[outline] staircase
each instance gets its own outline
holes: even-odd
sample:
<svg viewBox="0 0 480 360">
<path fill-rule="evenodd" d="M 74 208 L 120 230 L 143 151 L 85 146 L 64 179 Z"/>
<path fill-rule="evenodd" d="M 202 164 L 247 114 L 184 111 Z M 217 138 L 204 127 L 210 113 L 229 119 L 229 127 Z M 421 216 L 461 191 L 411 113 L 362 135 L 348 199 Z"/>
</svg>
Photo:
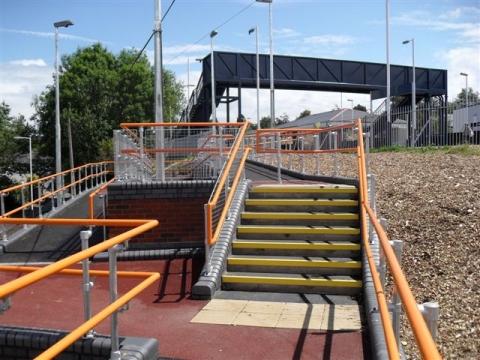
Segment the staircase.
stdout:
<svg viewBox="0 0 480 360">
<path fill-rule="evenodd" d="M 358 207 L 358 190 L 355 186 L 326 184 L 290 185 L 258 185 L 251 190 L 241 217 L 241 223 L 237 228 L 237 236 L 232 245 L 232 252 L 227 261 L 227 270 L 222 277 L 222 287 L 226 290 L 259 291 L 355 295 L 361 291 L 361 252 Z"/>
</svg>

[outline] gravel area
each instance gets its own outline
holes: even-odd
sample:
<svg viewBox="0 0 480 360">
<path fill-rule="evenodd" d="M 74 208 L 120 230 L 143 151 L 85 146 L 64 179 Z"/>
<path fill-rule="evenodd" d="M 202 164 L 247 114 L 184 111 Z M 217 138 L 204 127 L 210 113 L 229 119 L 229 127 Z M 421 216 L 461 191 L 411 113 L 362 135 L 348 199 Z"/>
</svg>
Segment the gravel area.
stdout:
<svg viewBox="0 0 480 360">
<path fill-rule="evenodd" d="M 403 268 L 418 302 L 437 301 L 440 305 L 440 315 L 438 344 L 443 357 L 451 359 L 480 359 L 480 171 L 480 156 L 451 154 L 439 151 L 422 153 L 404 152 L 370 154 L 371 172 L 377 176 L 377 204 L 380 215 L 388 220 L 388 232 L 390 239 L 404 239 Z M 405 318 L 403 324 L 402 342 L 409 359 L 420 358 Z M 341 162 L 339 174 L 349 176 L 356 175 L 356 161 L 354 155 L 338 155 Z M 322 173 L 331 174 L 334 169 L 332 155 L 325 155 L 320 164 Z M 316 172 L 316 162 L 308 159 L 305 163 L 307 171 Z M 293 166 L 300 170 L 301 162 L 297 159 L 292 159 Z M 288 159 L 284 159 L 284 166 L 288 165 Z"/>
</svg>

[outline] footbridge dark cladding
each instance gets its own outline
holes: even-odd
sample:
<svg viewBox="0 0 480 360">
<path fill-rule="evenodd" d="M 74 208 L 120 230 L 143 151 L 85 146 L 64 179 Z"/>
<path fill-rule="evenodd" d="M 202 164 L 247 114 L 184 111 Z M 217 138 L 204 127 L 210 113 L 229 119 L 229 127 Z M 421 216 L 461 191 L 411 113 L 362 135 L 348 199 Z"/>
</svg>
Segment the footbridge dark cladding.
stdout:
<svg viewBox="0 0 480 360">
<path fill-rule="evenodd" d="M 386 65 L 382 63 L 377 63 L 292 56 L 274 55 L 274 80 L 276 89 L 295 90 L 326 91 L 370 94 L 373 100 L 386 97 Z M 239 117 L 241 112 L 241 88 L 256 88 L 256 53 L 214 52 L 215 64 L 216 104 L 225 103 L 228 111 L 231 102 L 238 101 Z M 185 121 L 187 116 L 189 121 L 204 121 L 211 116 L 211 67 L 210 54 L 202 59 L 202 73 L 198 84 L 191 96 L 182 117 Z M 440 97 L 447 97 L 447 70 L 417 67 L 415 72 L 416 82 L 416 102 L 423 98 Z M 405 99 L 411 98 L 412 66 L 391 65 L 391 96 L 401 97 Z M 270 66 L 269 55 L 260 54 L 260 86 L 267 89 L 270 85 Z M 230 96 L 230 88 L 238 88 L 238 96 Z"/>
<path fill-rule="evenodd" d="M 274 55 L 274 71 L 275 87 L 279 89 L 331 91 L 361 93 L 372 93 L 372 99 L 386 98 L 386 64 L 376 63 L 291 56 Z M 242 87 L 256 87 L 256 55 L 245 53 L 215 52 L 215 80 L 219 85 L 237 87 L 240 81 Z M 447 70 L 416 67 L 416 91 L 419 96 L 437 96 L 447 94 Z M 411 94 L 411 84 L 412 66 L 391 65 L 391 96 L 407 96 Z M 260 76 L 263 88 L 268 88 L 270 76 L 269 55 L 260 55 Z M 210 82 L 210 54 L 203 60 L 203 72 L 205 81 Z"/>
</svg>

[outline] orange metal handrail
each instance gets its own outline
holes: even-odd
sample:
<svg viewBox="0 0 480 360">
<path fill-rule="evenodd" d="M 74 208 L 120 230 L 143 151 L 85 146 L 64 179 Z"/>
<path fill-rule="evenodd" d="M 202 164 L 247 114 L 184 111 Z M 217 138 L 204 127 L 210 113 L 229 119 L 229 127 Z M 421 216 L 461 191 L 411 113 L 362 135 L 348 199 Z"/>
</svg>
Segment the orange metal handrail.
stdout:
<svg viewBox="0 0 480 360">
<path fill-rule="evenodd" d="M 244 123 L 241 123 L 242 127 L 238 133 L 237 138 L 228 155 L 228 159 L 223 170 L 223 173 L 219 179 L 210 201 L 207 204 L 206 225 L 207 223 L 206 230 L 207 242 L 211 245 L 215 243 L 213 224 L 213 214 L 212 216 L 213 209 L 217 204 L 221 195 L 221 193 L 225 186 L 230 171 L 237 155 L 240 150 L 247 130 L 250 125 L 249 121 Z M 220 229 L 222 224 L 220 222 L 215 230 Z M 230 194 L 235 192 L 232 186 Z M 242 164 L 237 171 L 237 173 L 243 166 Z M 245 161 L 242 163 L 245 164 L 246 158 L 244 155 Z M 246 149 L 248 153 L 250 150 Z"/>
<path fill-rule="evenodd" d="M 146 288 L 151 285 L 160 278 L 160 274 L 153 272 L 144 272 L 118 271 L 117 276 L 123 278 L 138 278 L 145 279 L 121 297 L 72 331 L 67 335 L 35 358 L 36 359 L 51 359 L 60 354 L 60 353 L 93 328 L 131 300 Z M 16 272 L 31 273 L 43 268 L 40 267 L 14 266 L 0 265 L 0 271 L 9 272 Z M 79 269 L 63 269 L 57 273 L 61 275 L 80 276 L 84 273 Z M 101 270 L 90 270 L 89 273 L 92 276 L 97 276 L 106 277 L 110 275 L 109 271 Z"/>
<path fill-rule="evenodd" d="M 13 191 L 32 185 L 54 178 L 57 176 L 65 175 L 74 171 L 94 165 L 110 164 L 114 162 L 112 161 L 102 161 L 104 162 L 90 163 L 83 165 L 57 173 L 50 175 L 41 178 L 17 185 L 4 189 L 0 190 L 0 194 L 6 194 Z"/>
<path fill-rule="evenodd" d="M 174 123 L 168 122 L 170 123 L 164 122 L 166 123 L 120 123 L 120 127 L 125 129 L 128 128 L 152 127 L 241 127 L 246 123 L 235 123 L 213 122 L 209 122 L 187 123 L 183 122 L 179 123 L 178 122 Z"/>
<path fill-rule="evenodd" d="M 101 187 L 97 189 L 89 195 L 89 208 L 88 210 L 89 218 L 92 219 L 94 218 L 94 202 L 95 196 L 105 189 L 109 185 L 116 180 L 115 177 L 109 181 L 101 186 Z"/>
<path fill-rule="evenodd" d="M 387 262 L 397 291 L 400 297 L 417 344 L 424 359 L 441 359 L 441 356 L 422 315 L 418 309 L 416 301 L 414 297 L 396 256 L 389 242 L 385 231 L 379 222 L 375 214 L 368 204 L 368 196 L 365 155 L 363 141 L 362 125 L 360 120 L 357 121 L 358 133 L 358 153 L 359 175 L 361 202 L 362 222 L 363 233 L 362 237 L 373 279 L 378 303 L 385 335 L 387 347 L 390 359 L 395 359 L 399 358 L 398 349 L 390 320 L 384 292 L 381 285 L 379 277 L 371 251 L 369 242 L 366 238 L 366 213 L 376 232 Z"/>
</svg>

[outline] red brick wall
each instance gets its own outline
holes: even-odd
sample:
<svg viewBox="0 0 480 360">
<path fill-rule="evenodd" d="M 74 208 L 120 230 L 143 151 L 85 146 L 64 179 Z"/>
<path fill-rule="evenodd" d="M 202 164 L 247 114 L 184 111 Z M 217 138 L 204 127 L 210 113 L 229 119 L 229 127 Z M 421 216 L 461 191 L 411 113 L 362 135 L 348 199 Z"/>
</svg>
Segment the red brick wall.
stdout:
<svg viewBox="0 0 480 360">
<path fill-rule="evenodd" d="M 208 197 L 188 198 L 164 199 L 160 198 L 150 199 L 113 199 L 108 201 L 107 217 L 112 219 L 114 218 L 129 219 L 155 219 L 159 221 L 160 225 L 148 232 L 141 235 L 135 239 L 135 243 L 174 242 L 198 242 L 203 241 L 204 235 L 204 212 L 203 208 L 204 204 L 208 202 Z M 109 236 L 113 236 L 123 232 L 125 229 L 115 228 L 109 228 Z"/>
</svg>

